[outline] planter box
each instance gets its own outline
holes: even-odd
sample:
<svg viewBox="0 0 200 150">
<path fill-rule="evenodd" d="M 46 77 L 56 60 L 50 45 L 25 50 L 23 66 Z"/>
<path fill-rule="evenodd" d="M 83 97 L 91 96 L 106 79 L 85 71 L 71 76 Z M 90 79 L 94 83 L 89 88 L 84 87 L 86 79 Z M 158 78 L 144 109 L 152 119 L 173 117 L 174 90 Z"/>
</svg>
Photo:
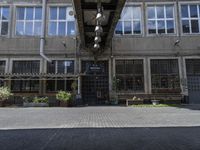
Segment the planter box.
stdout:
<svg viewBox="0 0 200 150">
<path fill-rule="evenodd" d="M 50 106 L 46 103 L 28 103 L 24 102 L 23 105 L 25 107 L 47 107 Z"/>
<path fill-rule="evenodd" d="M 68 101 L 64 102 L 66 101 L 60 101 L 60 107 L 69 107 L 69 102 Z"/>
</svg>

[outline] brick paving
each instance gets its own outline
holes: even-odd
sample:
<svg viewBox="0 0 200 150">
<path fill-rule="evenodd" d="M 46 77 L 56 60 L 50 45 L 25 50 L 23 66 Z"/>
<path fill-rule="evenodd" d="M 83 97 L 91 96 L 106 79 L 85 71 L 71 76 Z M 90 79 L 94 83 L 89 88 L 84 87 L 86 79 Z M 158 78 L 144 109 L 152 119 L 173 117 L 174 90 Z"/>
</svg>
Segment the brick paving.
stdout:
<svg viewBox="0 0 200 150">
<path fill-rule="evenodd" d="M 113 150 L 176 150 L 199 150 L 200 146 L 200 107 L 196 105 L 197 106 L 177 107 L 154 108 L 110 107 L 91 107 L 69 108 L 0 108 L 0 150 Z"/>
</svg>

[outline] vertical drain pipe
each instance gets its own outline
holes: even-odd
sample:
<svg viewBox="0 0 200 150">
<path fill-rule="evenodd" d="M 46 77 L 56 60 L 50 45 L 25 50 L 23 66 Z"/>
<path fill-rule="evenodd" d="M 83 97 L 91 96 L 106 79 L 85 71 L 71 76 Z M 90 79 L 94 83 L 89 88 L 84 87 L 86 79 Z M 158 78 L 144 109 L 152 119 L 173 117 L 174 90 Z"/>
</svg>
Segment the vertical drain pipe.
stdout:
<svg viewBox="0 0 200 150">
<path fill-rule="evenodd" d="M 41 56 L 46 60 L 49 62 L 53 62 L 44 54 L 44 50 L 45 38 L 45 28 L 46 14 L 46 4 L 47 0 L 42 0 L 42 26 L 41 30 L 40 43 L 40 56 Z"/>
</svg>

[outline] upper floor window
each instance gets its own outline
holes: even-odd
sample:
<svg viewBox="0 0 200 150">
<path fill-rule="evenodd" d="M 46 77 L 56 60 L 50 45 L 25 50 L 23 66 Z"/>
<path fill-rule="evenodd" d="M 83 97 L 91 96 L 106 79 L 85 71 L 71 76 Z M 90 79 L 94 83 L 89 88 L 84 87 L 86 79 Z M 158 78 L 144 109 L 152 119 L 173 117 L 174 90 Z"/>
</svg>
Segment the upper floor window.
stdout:
<svg viewBox="0 0 200 150">
<path fill-rule="evenodd" d="M 175 20 L 174 5 L 168 4 L 164 5 L 148 5 L 147 8 L 147 24 L 148 34 L 174 34 L 175 32 Z"/>
<path fill-rule="evenodd" d="M 126 6 L 123 10 L 121 15 L 121 19 L 119 20 L 117 25 L 116 27 L 115 34 L 134 35 L 140 34 L 142 33 L 141 24 L 141 7 L 139 6 Z"/>
<path fill-rule="evenodd" d="M 10 17 L 9 12 L 9 7 L 1 7 L 0 5 L 0 35 L 4 36 L 8 35 L 9 20 L 9 15 Z"/>
<path fill-rule="evenodd" d="M 42 12 L 42 8 L 40 7 L 17 7 L 16 20 L 16 35 L 31 36 L 39 36 L 41 33 Z"/>
<path fill-rule="evenodd" d="M 182 5 L 181 6 L 181 14 L 182 28 L 182 32 L 185 34 L 200 33 L 200 5 L 194 4 L 184 4 Z"/>
<path fill-rule="evenodd" d="M 64 6 L 58 7 L 52 6 L 54 7 L 50 7 L 49 24 L 49 29 L 48 34 L 51 36 L 62 36 L 71 35 L 75 35 L 75 19 L 73 13 L 73 9 L 72 7 L 68 7 Z"/>
</svg>

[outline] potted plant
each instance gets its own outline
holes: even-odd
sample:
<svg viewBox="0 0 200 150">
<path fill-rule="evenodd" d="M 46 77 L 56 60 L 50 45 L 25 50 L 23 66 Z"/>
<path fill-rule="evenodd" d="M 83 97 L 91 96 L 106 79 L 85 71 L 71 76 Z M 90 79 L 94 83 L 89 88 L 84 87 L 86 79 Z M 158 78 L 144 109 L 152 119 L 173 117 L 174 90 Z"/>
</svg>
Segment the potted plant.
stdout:
<svg viewBox="0 0 200 150">
<path fill-rule="evenodd" d="M 63 91 L 59 91 L 56 95 L 56 99 L 60 101 L 60 106 L 63 107 L 68 107 L 70 103 L 70 102 L 72 99 L 72 94 L 69 92 Z"/>
<path fill-rule="evenodd" d="M 48 103 L 48 97 L 39 97 L 35 96 L 33 99 L 29 97 L 23 97 L 24 100 L 23 105 L 25 107 L 48 107 L 49 106 Z"/>
<path fill-rule="evenodd" d="M 5 100 L 6 100 L 11 96 L 13 95 L 8 87 L 0 87 L 0 107 L 3 107 L 4 105 Z"/>
<path fill-rule="evenodd" d="M 131 99 L 133 100 L 133 104 L 137 105 L 145 103 L 142 101 L 144 100 L 135 96 Z"/>
<path fill-rule="evenodd" d="M 155 94 L 158 93 L 158 89 L 154 89 L 154 99 L 152 100 L 151 101 L 153 105 L 158 105 L 160 102 L 160 100 L 156 99 L 156 98 Z"/>
</svg>

